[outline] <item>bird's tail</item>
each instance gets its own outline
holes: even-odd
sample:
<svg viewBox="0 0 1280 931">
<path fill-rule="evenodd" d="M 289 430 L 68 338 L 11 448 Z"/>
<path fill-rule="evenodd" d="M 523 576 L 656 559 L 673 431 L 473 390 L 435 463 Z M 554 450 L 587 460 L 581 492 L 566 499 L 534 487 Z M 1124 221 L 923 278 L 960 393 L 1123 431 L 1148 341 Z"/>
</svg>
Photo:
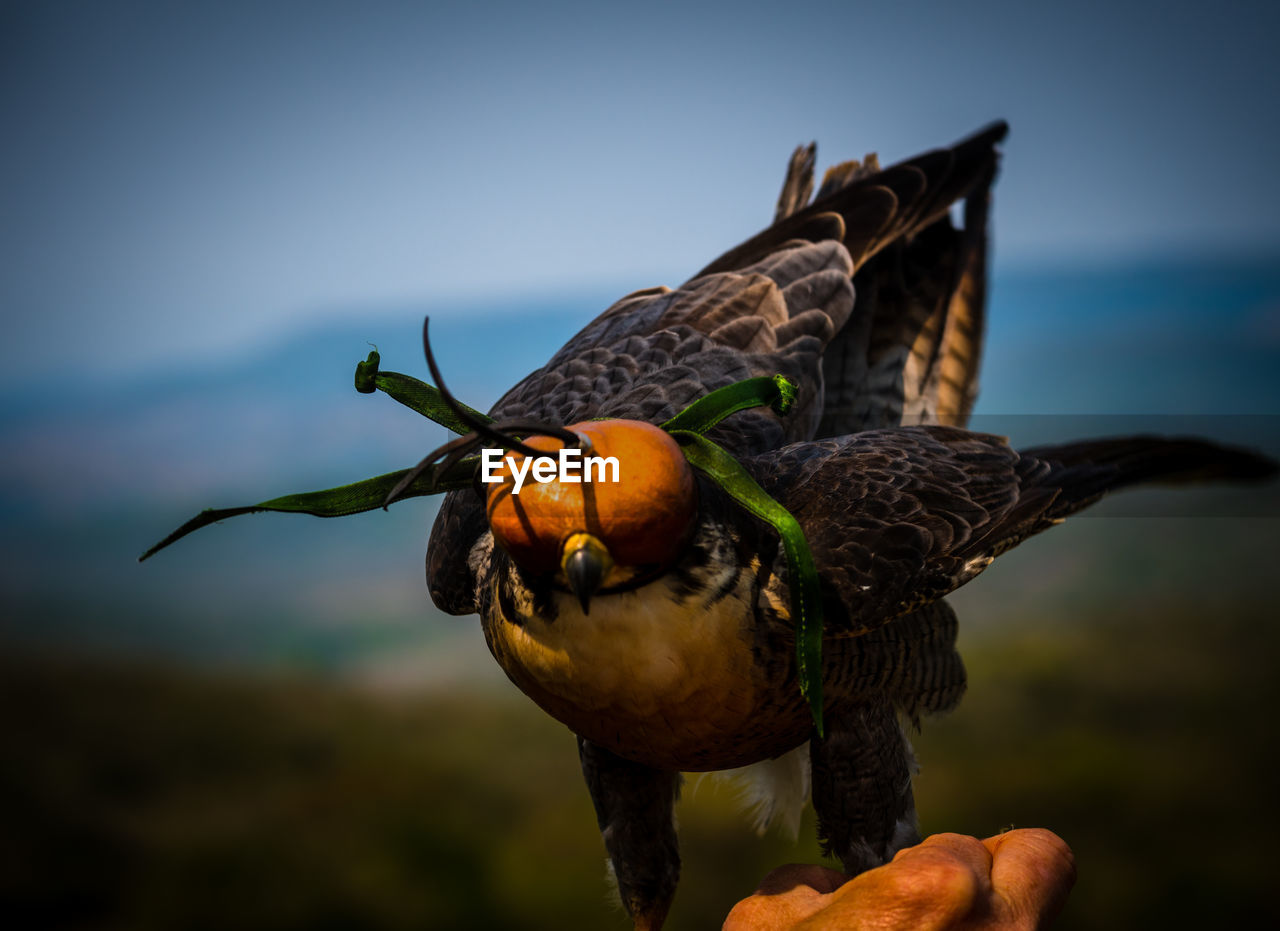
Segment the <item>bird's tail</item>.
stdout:
<svg viewBox="0 0 1280 931">
<path fill-rule="evenodd" d="M 770 827 L 778 824 L 785 836 L 795 839 L 798 835 L 802 811 L 810 796 L 811 780 L 808 742 L 778 757 L 735 769 L 717 772 L 713 775 L 734 783 L 739 791 L 739 803 L 759 835 L 763 836 Z"/>
</svg>

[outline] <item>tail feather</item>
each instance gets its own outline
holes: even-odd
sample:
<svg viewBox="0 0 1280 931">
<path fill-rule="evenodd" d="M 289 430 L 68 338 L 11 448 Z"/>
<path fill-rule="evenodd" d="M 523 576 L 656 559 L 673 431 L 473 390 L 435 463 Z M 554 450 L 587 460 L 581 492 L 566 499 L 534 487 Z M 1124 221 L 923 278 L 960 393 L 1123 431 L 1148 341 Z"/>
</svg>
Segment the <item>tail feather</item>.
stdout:
<svg viewBox="0 0 1280 931">
<path fill-rule="evenodd" d="M 778 757 L 735 769 L 715 773 L 716 777 L 728 780 L 736 785 L 739 791 L 739 801 L 758 835 L 763 836 L 768 829 L 776 823 L 786 836 L 794 840 L 798 835 L 802 812 L 810 797 L 811 781 L 809 745 L 805 744 Z"/>
</svg>

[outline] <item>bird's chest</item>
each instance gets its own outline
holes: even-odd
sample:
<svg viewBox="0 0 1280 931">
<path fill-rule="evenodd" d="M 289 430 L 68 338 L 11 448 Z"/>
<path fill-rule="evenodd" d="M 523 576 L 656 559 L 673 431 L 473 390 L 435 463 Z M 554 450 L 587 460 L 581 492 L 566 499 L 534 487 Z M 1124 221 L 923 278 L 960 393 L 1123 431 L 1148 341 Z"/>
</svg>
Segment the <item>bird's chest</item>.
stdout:
<svg viewBox="0 0 1280 931">
<path fill-rule="evenodd" d="M 772 649 L 762 634 L 758 592 L 751 572 L 725 569 L 723 574 L 694 589 L 665 577 L 638 589 L 594 598 L 587 616 L 569 593 L 555 593 L 539 602 L 527 590 L 502 577 L 488 579 L 484 629 L 490 650 L 511 679 L 546 711 L 579 734 L 626 757 L 666 769 L 697 770 L 728 768 L 782 753 L 808 738 L 808 716 L 792 696 L 796 687 L 790 671 L 790 649 Z"/>
</svg>

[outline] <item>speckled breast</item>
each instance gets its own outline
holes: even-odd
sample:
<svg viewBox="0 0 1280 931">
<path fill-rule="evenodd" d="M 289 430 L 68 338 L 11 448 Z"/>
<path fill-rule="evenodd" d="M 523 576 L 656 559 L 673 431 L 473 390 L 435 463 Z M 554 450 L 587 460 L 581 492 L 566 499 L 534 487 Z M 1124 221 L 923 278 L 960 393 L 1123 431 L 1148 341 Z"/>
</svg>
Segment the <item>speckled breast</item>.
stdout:
<svg viewBox="0 0 1280 931">
<path fill-rule="evenodd" d="M 493 597 L 483 625 L 490 650 L 513 682 L 546 711 L 575 732 L 629 759 L 668 770 L 701 771 L 736 767 L 784 753 L 810 738 L 811 718 L 799 695 L 789 637 L 769 638 L 749 600 L 755 598 L 744 572 L 740 589 L 714 599 L 682 596 L 661 580 L 633 591 L 596 599 L 585 617 L 571 595 L 556 596 L 551 619 L 524 609 L 519 599 Z"/>
</svg>

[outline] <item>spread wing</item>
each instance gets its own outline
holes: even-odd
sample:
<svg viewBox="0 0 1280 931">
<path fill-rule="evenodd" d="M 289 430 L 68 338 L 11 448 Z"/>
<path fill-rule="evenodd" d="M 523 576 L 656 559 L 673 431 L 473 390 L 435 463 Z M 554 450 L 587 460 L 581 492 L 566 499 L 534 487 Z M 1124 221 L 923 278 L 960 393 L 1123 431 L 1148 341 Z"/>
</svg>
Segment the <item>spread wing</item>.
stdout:
<svg viewBox="0 0 1280 931">
<path fill-rule="evenodd" d="M 1094 440 L 1016 452 L 1000 437 L 942 426 L 898 428 L 797 444 L 743 460 L 761 486 L 794 514 L 804 530 L 823 584 L 828 633 L 863 634 L 932 602 L 978 575 L 995 557 L 1116 489 L 1149 481 L 1257 480 L 1274 474 L 1275 464 L 1255 454 L 1198 440 L 1139 437 Z"/>
<path fill-rule="evenodd" d="M 741 271 L 699 276 L 676 290 L 652 289 L 624 297 L 570 340 L 547 364 L 508 392 L 490 411 L 495 418 L 516 417 L 561 425 L 597 418 L 622 418 L 661 423 L 712 390 L 752 376 L 783 374 L 800 387 L 795 405 L 785 419 L 764 408 L 740 413 L 724 421 L 710 436 L 735 453 L 762 452 L 813 435 L 821 411 L 820 367 L 822 351 L 853 309 L 849 256 L 838 242 L 827 241 L 783 248 Z M 458 615 L 475 612 L 475 592 L 467 555 L 486 527 L 481 498 L 470 489 L 445 496 L 427 548 L 427 577 L 433 600 L 441 609 Z"/>
<path fill-rule="evenodd" d="M 832 168 L 812 204 L 812 147 L 797 152 L 785 183 L 774 225 L 717 259 L 677 289 L 657 288 L 629 294 L 581 330 L 544 366 L 516 385 L 490 411 L 496 418 L 516 417 L 562 425 L 590 418 L 617 417 L 660 423 L 711 390 L 751 376 L 783 374 L 798 386 L 797 401 L 785 419 L 765 410 L 744 412 L 723 422 L 710 436 L 736 456 L 753 455 L 812 437 L 899 421 L 907 403 L 937 405 L 951 344 L 960 347 L 976 371 L 976 351 L 947 333 L 980 334 L 980 287 L 975 310 L 951 310 L 973 256 L 975 238 L 985 241 L 985 229 L 954 230 L 947 213 L 957 200 L 984 204 L 1005 124 L 997 124 L 949 149 L 937 150 L 880 171 L 872 161 Z M 429 543 L 427 573 L 434 601 L 451 614 L 474 612 L 474 591 L 465 556 L 484 527 L 478 497 L 467 491 L 450 494 L 444 501 Z M 928 360 L 918 387 L 896 393 L 876 387 L 905 369 L 916 351 Z M 854 299 L 855 288 L 867 287 L 873 297 Z M 957 383 L 972 384 L 972 377 L 962 372 Z M 911 332 L 907 357 L 902 351 Z"/>
<path fill-rule="evenodd" d="M 566 424 L 590 418 L 613 417 L 661 423 L 710 391 L 750 376 L 784 374 L 799 387 L 796 405 L 785 419 L 764 410 L 727 420 L 715 439 L 737 453 L 762 451 L 812 436 L 820 413 L 821 385 L 816 375 L 825 346 L 845 324 L 854 306 L 850 258 L 838 242 L 829 240 L 785 247 L 742 269 L 699 276 L 676 289 L 650 289 L 624 297 L 577 334 L 543 367 L 512 388 L 494 407 L 492 415 Z"/>
<path fill-rule="evenodd" d="M 823 357 L 824 409 L 816 436 L 833 436 L 905 423 L 965 423 L 976 399 L 985 317 L 988 213 L 991 187 L 999 164 L 996 146 L 1008 131 L 1002 121 L 949 148 L 934 150 L 880 171 L 874 155 L 830 168 L 812 204 L 807 203 L 813 182 L 814 146 L 799 147 L 793 155 L 779 200 L 775 225 L 709 264 L 703 274 L 750 262 L 787 239 L 828 236 L 836 214 L 843 227 L 840 236 L 854 263 L 857 304 L 853 318 L 828 346 Z M 963 201 L 962 226 L 955 228 L 948 211 Z"/>
<path fill-rule="evenodd" d="M 768 415 L 741 418 L 716 439 L 737 455 L 772 448 L 784 442 L 898 423 L 920 411 L 931 419 L 964 416 L 973 402 L 982 329 L 987 203 L 1006 124 L 998 123 L 952 147 L 936 150 L 879 171 L 873 157 L 831 168 L 814 202 L 804 205 L 812 188 L 813 146 L 800 148 L 790 162 L 774 225 L 709 264 L 678 289 L 655 288 L 628 295 L 573 337 L 544 367 L 530 375 L 498 401 L 493 415 L 564 424 L 588 417 L 626 417 L 659 423 L 707 392 L 744 377 L 782 372 L 798 384 L 798 402 L 784 424 Z M 964 227 L 954 229 L 948 211 L 964 202 Z M 901 382 L 896 393 L 884 383 Z"/>
</svg>

